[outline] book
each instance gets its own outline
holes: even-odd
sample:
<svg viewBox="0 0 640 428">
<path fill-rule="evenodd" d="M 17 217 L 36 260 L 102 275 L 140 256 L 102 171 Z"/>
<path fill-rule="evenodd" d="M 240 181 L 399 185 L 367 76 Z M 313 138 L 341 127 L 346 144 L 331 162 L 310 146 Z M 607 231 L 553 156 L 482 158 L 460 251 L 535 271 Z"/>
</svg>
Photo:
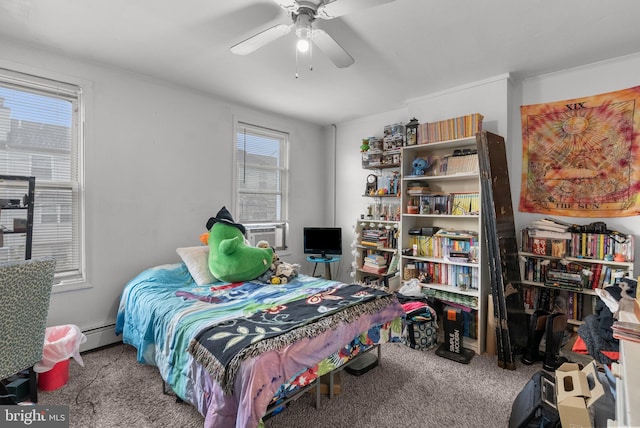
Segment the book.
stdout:
<svg viewBox="0 0 640 428">
<path fill-rule="evenodd" d="M 564 240 L 571 240 L 573 236 L 571 232 L 565 231 L 564 232 L 552 230 L 544 229 L 533 228 L 529 228 L 529 236 L 539 238 L 557 239 Z"/>
<path fill-rule="evenodd" d="M 534 254 L 541 255 L 547 255 L 546 239 L 533 238 L 532 245 L 532 251 Z"/>
<path fill-rule="evenodd" d="M 385 265 L 386 267 L 386 259 L 384 256 L 376 254 L 369 254 L 371 255 L 366 256 L 364 260 L 364 263 L 376 266 L 381 266 Z"/>
<path fill-rule="evenodd" d="M 567 314 L 569 319 L 575 319 L 575 315 L 577 312 L 577 299 L 573 298 L 575 297 L 575 293 L 573 292 L 568 292 L 567 295 Z M 575 304 L 576 308 L 573 308 Z"/>
<path fill-rule="evenodd" d="M 560 232 L 566 232 L 570 229 L 566 226 L 551 221 L 543 219 L 541 220 L 536 220 L 531 223 L 531 228 L 543 230 L 553 231 Z"/>
<path fill-rule="evenodd" d="M 394 254 L 388 266 L 388 273 L 393 273 L 397 271 L 398 269 L 399 257 L 397 253 L 395 254 Z"/>
<path fill-rule="evenodd" d="M 382 274 L 386 272 L 386 267 L 374 267 L 364 264 L 361 268 L 361 270 L 367 272 L 377 274 Z"/>
<path fill-rule="evenodd" d="M 598 288 L 601 274 L 603 265 L 599 264 L 595 265 L 595 266 L 593 270 L 593 274 L 591 278 L 591 287 L 592 289 L 596 289 Z"/>
<path fill-rule="evenodd" d="M 627 340 L 640 343 L 640 324 L 629 322 L 615 321 L 611 327 L 613 333 L 613 337 L 618 339 Z"/>
</svg>

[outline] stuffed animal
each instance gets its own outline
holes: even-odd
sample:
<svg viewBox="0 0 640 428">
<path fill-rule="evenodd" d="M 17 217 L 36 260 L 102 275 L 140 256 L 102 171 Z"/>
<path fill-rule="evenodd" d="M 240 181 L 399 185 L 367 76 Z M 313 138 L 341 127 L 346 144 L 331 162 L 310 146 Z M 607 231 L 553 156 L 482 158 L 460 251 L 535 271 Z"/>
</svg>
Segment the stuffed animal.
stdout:
<svg viewBox="0 0 640 428">
<path fill-rule="evenodd" d="M 425 175 L 426 172 L 428 168 L 428 163 L 425 159 L 421 158 L 415 158 L 412 164 L 413 170 L 412 176 L 413 175 L 419 176 L 421 175 Z"/>
<path fill-rule="evenodd" d="M 264 282 L 276 285 L 282 284 L 286 284 L 294 278 L 298 276 L 298 272 L 300 268 L 300 265 L 286 262 L 280 260 L 275 250 L 273 253 L 273 261 L 270 267 L 259 279 Z M 256 245 L 256 247 L 263 248 L 268 248 L 270 244 L 266 241 L 259 241 Z"/>
<path fill-rule="evenodd" d="M 253 247 L 245 242 L 244 236 L 246 231 L 243 225 L 235 222 L 227 209 L 223 207 L 217 214 L 209 219 L 206 226 L 209 231 L 208 244 L 210 249 L 208 262 L 211 273 L 220 280 L 228 282 L 239 282 L 252 280 L 257 278 L 269 269 L 273 261 L 273 249 Z"/>
</svg>

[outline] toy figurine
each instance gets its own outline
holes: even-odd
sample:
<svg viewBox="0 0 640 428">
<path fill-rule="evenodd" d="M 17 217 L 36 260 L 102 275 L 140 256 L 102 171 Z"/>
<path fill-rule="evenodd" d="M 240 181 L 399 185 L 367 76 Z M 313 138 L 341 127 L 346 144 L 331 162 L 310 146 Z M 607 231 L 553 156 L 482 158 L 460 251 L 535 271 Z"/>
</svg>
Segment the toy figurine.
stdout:
<svg viewBox="0 0 640 428">
<path fill-rule="evenodd" d="M 424 175 L 429 167 L 428 163 L 425 159 L 421 158 L 415 158 L 412 164 L 413 170 L 412 176 L 413 175 L 417 176 Z"/>
</svg>

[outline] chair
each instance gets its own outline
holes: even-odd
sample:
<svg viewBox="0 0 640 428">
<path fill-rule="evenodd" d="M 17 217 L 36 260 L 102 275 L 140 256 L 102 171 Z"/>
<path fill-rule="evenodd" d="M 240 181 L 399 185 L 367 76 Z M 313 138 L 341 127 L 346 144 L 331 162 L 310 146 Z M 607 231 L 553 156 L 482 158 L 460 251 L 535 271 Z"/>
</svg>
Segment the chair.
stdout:
<svg viewBox="0 0 640 428">
<path fill-rule="evenodd" d="M 0 379 L 5 379 L 26 369 L 29 369 L 29 384 L 30 398 L 32 402 L 37 403 L 37 389 L 36 374 L 33 370 L 33 365 L 41 360 L 44 346 L 45 332 L 55 267 L 55 260 L 46 258 L 36 259 L 0 264 L 0 313 L 2 320 L 0 327 Z"/>
</svg>

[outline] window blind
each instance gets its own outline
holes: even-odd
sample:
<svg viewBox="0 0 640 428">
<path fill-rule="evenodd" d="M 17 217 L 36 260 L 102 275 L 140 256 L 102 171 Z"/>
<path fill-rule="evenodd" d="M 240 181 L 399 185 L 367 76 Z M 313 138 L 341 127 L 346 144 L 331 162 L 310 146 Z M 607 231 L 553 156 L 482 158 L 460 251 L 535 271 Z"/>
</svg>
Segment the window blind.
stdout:
<svg viewBox="0 0 640 428">
<path fill-rule="evenodd" d="M 288 162 L 288 135 L 285 133 L 239 122 L 237 126 L 236 141 L 236 211 L 233 216 L 241 223 L 284 223 L 287 219 L 287 198 Z"/>
<path fill-rule="evenodd" d="M 52 257 L 56 259 L 56 282 L 83 279 L 81 252 L 81 178 L 80 171 L 82 130 L 81 111 L 82 92 L 79 86 L 6 70 L 0 68 L 0 174 L 36 177 L 32 257 Z M 17 248 L 5 242 L 0 259 L 22 259 L 25 251 L 20 252 L 18 243 L 14 243 Z M 0 183 L 0 192 L 8 192 L 9 183 Z"/>
</svg>

